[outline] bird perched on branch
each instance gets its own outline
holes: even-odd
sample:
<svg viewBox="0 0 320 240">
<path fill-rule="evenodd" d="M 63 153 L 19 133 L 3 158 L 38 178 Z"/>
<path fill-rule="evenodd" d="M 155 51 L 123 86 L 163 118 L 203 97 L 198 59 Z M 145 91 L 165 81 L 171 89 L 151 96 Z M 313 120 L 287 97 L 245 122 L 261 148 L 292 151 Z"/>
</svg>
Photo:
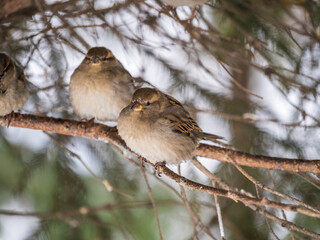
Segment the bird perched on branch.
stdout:
<svg viewBox="0 0 320 240">
<path fill-rule="evenodd" d="M 21 109 L 23 107 L 29 96 L 29 91 L 27 90 L 26 81 L 23 71 L 17 64 L 4 53 L 0 53 L 0 117 L 8 114 L 15 110 Z"/>
<path fill-rule="evenodd" d="M 74 72 L 71 77 L 70 84 L 70 100 L 76 114 L 85 119 L 96 118 L 102 121 L 116 121 L 121 110 L 130 103 L 130 100 L 134 91 L 134 79 L 124 68 L 120 62 L 116 59 L 110 50 L 103 47 L 94 47 L 89 50 L 84 59 L 79 66 Z"/>
<path fill-rule="evenodd" d="M 118 121 L 118 128 L 119 134 L 126 143 L 129 148 L 154 164 L 164 162 L 174 164 L 179 164 L 184 160 L 188 160 L 192 158 L 193 152 L 199 143 L 201 139 L 215 141 L 223 138 L 216 135 L 204 133 L 194 120 L 190 116 L 187 110 L 175 99 L 165 94 L 158 90 L 150 88 L 142 88 L 135 91 L 130 104 L 121 111 Z"/>
</svg>

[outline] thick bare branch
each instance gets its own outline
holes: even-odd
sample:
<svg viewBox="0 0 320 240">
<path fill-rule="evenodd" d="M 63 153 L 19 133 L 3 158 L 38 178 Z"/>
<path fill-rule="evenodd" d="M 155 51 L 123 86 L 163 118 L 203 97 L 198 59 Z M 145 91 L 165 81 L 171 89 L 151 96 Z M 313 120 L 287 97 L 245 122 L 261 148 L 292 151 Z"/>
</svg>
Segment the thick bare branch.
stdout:
<svg viewBox="0 0 320 240">
<path fill-rule="evenodd" d="M 8 116 L 0 117 L 0 126 L 7 126 L 10 120 L 10 126 L 15 127 L 34 129 L 66 135 L 81 136 L 103 141 L 109 141 L 117 144 L 126 147 L 125 143 L 118 135 L 116 127 L 110 127 L 106 125 L 96 123 L 91 126 L 87 126 L 85 122 L 80 122 L 72 120 L 60 119 L 24 114 L 13 113 L 12 117 Z M 279 158 L 255 155 L 204 144 L 202 144 L 195 150 L 195 155 L 208 158 L 215 159 L 219 161 L 233 163 L 232 159 L 236 159 L 236 161 L 239 165 L 248 166 L 256 168 L 261 168 L 294 172 L 308 172 L 317 174 L 320 173 L 320 160 L 309 160 L 297 159 Z"/>
<path fill-rule="evenodd" d="M 195 155 L 208 158 L 214 159 L 225 162 L 233 163 L 232 159 L 236 159 L 238 164 L 244 166 L 248 166 L 256 168 L 263 168 L 267 169 L 294 172 L 303 172 L 320 173 L 320 160 L 311 160 L 295 159 L 283 158 L 271 157 L 259 155 L 255 155 L 241 152 L 203 144 L 202 144 L 195 150 Z"/>
</svg>

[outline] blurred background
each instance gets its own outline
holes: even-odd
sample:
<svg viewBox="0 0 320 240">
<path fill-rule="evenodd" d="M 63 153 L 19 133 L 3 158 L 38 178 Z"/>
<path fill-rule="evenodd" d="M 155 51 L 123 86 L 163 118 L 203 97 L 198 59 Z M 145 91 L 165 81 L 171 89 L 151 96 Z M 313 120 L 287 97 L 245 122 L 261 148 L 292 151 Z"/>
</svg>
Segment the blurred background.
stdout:
<svg viewBox="0 0 320 240">
<path fill-rule="evenodd" d="M 320 2 L 315 0 L 213 0 L 203 5 L 171 7 L 160 0 L 117 1 L 73 0 L 56 1 L 50 0 L 3 0 L 0 7 L 0 51 L 6 53 L 22 66 L 28 79 L 31 96 L 21 112 L 43 116 L 80 120 L 72 111 L 68 94 L 68 86 L 71 74 L 80 63 L 89 48 L 95 46 L 103 46 L 110 49 L 132 76 L 142 78 L 185 104 L 204 131 L 225 137 L 230 145 L 241 151 L 255 154 L 289 158 L 320 159 L 319 85 L 320 81 Z M 34 130 L 0 127 L 0 209 L 34 213 L 33 216 L 9 216 L 0 212 L 0 239 L 159 239 L 158 227 L 144 178 L 139 166 L 134 165 L 112 145 L 78 137 L 63 136 Z M 186 189 L 186 195 L 195 217 L 191 215 L 179 186 L 169 179 L 155 175 L 154 170 L 146 166 L 147 175 L 158 210 L 163 239 L 221 239 L 214 198 L 210 195 Z M 219 197 L 226 239 L 314 239 L 270 220 L 239 202 Z M 315 207 L 320 207 L 320 180 L 317 176 L 306 173 L 292 173 L 244 167 L 248 174 L 268 187 L 296 198 Z M 233 187 L 247 191 L 258 197 L 266 196 L 270 199 L 280 201 L 278 197 L 256 187 L 232 165 L 210 159 L 199 159 L 210 171 Z M 273 215 L 320 234 L 320 219 L 281 210 L 269 209 Z M 181 165 L 182 176 L 208 185 L 212 182 L 189 161 Z M 106 181 L 117 190 L 109 193 L 105 186 Z M 178 171 L 177 166 L 169 166 L 173 170 Z"/>
</svg>

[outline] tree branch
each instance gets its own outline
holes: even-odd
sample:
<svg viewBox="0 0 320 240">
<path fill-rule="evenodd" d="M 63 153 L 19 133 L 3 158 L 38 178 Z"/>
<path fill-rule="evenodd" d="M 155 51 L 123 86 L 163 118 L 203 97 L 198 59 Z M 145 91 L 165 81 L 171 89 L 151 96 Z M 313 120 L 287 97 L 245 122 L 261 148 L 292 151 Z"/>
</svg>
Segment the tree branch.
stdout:
<svg viewBox="0 0 320 240">
<path fill-rule="evenodd" d="M 110 203 L 102 205 L 96 206 L 83 206 L 79 208 L 74 209 L 55 212 L 27 212 L 8 210 L 0 209 L 0 215 L 16 216 L 35 217 L 46 219 L 64 219 L 68 217 L 80 215 L 85 215 L 96 212 L 101 211 L 111 211 L 117 209 L 143 208 L 152 208 L 152 202 L 146 201 L 139 201 L 135 202 L 126 202 Z M 181 205 L 181 203 L 172 201 L 168 201 L 166 202 L 164 201 L 159 203 L 162 207 L 163 204 L 164 206 L 172 204 L 173 205 Z"/>
<path fill-rule="evenodd" d="M 292 172 L 301 172 L 320 173 L 320 160 L 315 160 L 293 159 L 285 158 L 271 157 L 259 155 L 255 155 L 241 152 L 204 144 L 201 144 L 195 151 L 195 155 L 208 158 L 214 159 L 225 162 L 234 163 L 232 159 L 236 159 L 236 161 L 239 165 L 252 167 L 257 168 L 263 168 L 273 170 L 278 170 Z"/>
<path fill-rule="evenodd" d="M 258 199 L 260 198 L 251 197 L 241 193 L 226 190 L 212 187 L 195 182 L 188 179 L 175 173 L 167 167 L 162 165 L 158 166 L 158 170 L 165 175 L 179 184 L 187 187 L 192 190 L 196 190 L 204 192 L 213 195 L 215 195 L 232 199 L 237 202 L 237 201 L 241 201 L 246 205 L 267 206 L 271 207 L 300 213 L 311 217 L 320 218 L 320 214 L 309 210 L 301 206 L 297 205 L 280 203 L 278 202 L 272 201 L 266 198 Z"/>
<path fill-rule="evenodd" d="M 102 141 L 108 141 L 122 146 L 128 149 L 123 141 L 118 134 L 116 127 L 111 127 L 102 124 L 96 123 L 91 126 L 86 126 L 85 122 L 80 122 L 72 120 L 61 119 L 24 114 L 13 113 L 11 117 L 8 115 L 0 118 L 0 126 L 7 126 L 10 121 L 10 126 L 15 127 L 26 128 L 67 135 L 80 136 L 94 139 Z M 208 158 L 214 159 L 219 161 L 233 163 L 232 159 L 236 159 L 237 164 L 245 166 L 292 172 L 308 172 L 317 174 L 320 173 L 320 160 L 312 160 L 294 159 L 270 157 L 250 154 L 214 146 L 203 144 L 201 144 L 195 151 L 195 155 Z"/>
</svg>

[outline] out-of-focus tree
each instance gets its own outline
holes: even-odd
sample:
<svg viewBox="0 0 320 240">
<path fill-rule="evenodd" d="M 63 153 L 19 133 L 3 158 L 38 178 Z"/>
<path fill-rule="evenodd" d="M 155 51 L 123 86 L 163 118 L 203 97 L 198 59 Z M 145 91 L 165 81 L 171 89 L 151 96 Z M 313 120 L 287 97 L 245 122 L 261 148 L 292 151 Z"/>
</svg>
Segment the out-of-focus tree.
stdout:
<svg viewBox="0 0 320 240">
<path fill-rule="evenodd" d="M 108 47 L 134 77 L 140 77 L 184 103 L 205 131 L 225 136 L 232 147 L 246 153 L 296 159 L 319 159 L 320 127 L 319 95 L 320 71 L 320 3 L 316 0 L 212 0 L 203 5 L 191 7 L 183 6 L 174 8 L 159 0 L 114 1 L 74 0 L 59 1 L 27 0 L 3 0 L 0 9 L 0 51 L 6 53 L 22 66 L 28 79 L 31 95 L 22 112 L 49 119 L 49 117 L 80 120 L 72 111 L 68 94 L 68 85 L 72 71 L 77 67 L 90 47 L 101 46 Z M 292 172 L 240 166 L 236 157 L 226 163 L 207 158 L 182 164 L 181 169 L 174 166 L 167 166 L 188 179 L 248 197 L 242 200 L 231 194 L 220 197 L 178 185 L 164 174 L 159 177 L 148 164 L 141 168 L 139 160 L 122 148 L 122 143 L 110 138 L 108 143 L 72 136 L 2 126 L 0 130 L 0 236 L 5 238 L 16 232 L 17 226 L 10 224 L 9 218 L 30 219 L 26 231 L 16 235 L 17 239 L 219 239 L 225 230 L 225 239 L 320 239 L 320 181 L 315 172 Z M 49 129 L 50 121 L 44 121 L 48 128 L 32 127 L 43 130 Z M 217 204 L 221 208 L 222 222 L 218 215 Z M 28 115 L 20 115 L 27 121 L 31 119 Z"/>
</svg>

